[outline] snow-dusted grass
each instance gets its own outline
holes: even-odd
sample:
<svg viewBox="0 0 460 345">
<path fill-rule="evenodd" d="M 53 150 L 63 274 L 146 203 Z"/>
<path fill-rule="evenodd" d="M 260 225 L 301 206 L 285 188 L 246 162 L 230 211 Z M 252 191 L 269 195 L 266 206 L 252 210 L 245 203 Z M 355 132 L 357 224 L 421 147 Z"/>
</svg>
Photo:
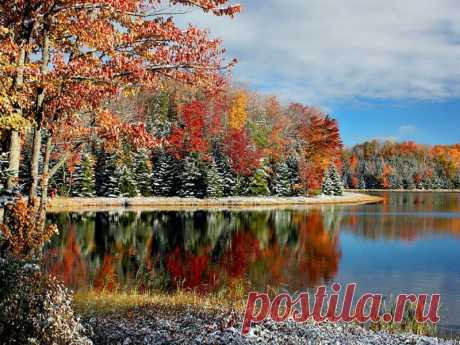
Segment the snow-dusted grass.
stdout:
<svg viewBox="0 0 460 345">
<path fill-rule="evenodd" d="M 380 202 L 382 198 L 374 196 L 358 193 L 345 192 L 343 196 L 328 196 L 322 195 L 311 197 L 242 197 L 212 198 L 204 199 L 171 197 L 167 198 L 163 197 L 110 198 L 55 198 L 50 200 L 49 211 L 70 211 L 73 209 L 77 209 L 87 208 L 93 210 L 112 208 L 146 208 L 155 209 L 212 208 L 238 208 L 259 207 L 263 206 L 276 207 L 333 204 L 350 204 L 373 203 Z"/>
</svg>

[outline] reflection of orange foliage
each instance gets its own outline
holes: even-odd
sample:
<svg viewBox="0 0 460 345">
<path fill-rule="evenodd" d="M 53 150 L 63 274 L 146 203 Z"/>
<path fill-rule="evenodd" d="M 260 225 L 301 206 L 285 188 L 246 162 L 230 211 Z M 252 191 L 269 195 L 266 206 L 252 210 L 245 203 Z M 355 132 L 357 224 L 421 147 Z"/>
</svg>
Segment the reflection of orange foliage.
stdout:
<svg viewBox="0 0 460 345">
<path fill-rule="evenodd" d="M 87 273 L 86 266 L 81 257 L 81 251 L 77 241 L 75 227 L 74 225 L 69 228 L 65 245 L 65 246 L 61 252 L 57 249 L 47 250 L 45 261 L 49 263 L 52 263 L 48 269 L 48 272 L 53 275 L 60 278 L 64 282 L 67 287 L 76 288 L 83 286 L 87 283 Z M 57 256 L 62 256 L 59 260 Z"/>
<path fill-rule="evenodd" d="M 383 238 L 396 239 L 406 241 L 413 241 L 428 234 L 439 233 L 447 233 L 460 238 L 460 219 L 456 217 L 442 216 L 447 212 L 459 212 L 460 208 L 457 196 L 446 194 L 441 198 L 435 193 L 383 193 L 384 200 L 382 207 L 382 212 L 373 213 L 370 215 L 361 215 L 357 217 L 353 214 L 344 218 L 343 223 L 354 232 L 359 234 L 366 238 Z M 423 216 L 423 212 L 439 212 L 439 216 Z M 419 213 L 419 216 L 401 214 L 401 212 Z"/>
<path fill-rule="evenodd" d="M 115 290 L 117 287 L 117 282 L 115 270 L 113 263 L 113 257 L 110 255 L 105 255 L 103 261 L 102 265 L 98 272 L 94 281 L 94 289 L 105 289 L 111 291 Z"/>
<path fill-rule="evenodd" d="M 171 253 L 167 254 L 166 261 L 166 267 L 171 276 L 172 280 L 176 283 L 180 284 L 184 287 L 190 288 L 194 288 L 205 284 L 210 283 L 210 276 L 207 271 L 209 264 L 209 256 L 206 249 L 203 254 L 195 255 L 187 254 L 182 254 L 178 246 L 176 249 Z"/>
<path fill-rule="evenodd" d="M 221 263 L 222 266 L 226 271 L 230 278 L 242 278 L 247 272 L 249 264 L 253 262 L 258 258 L 260 253 L 258 240 L 249 232 L 237 232 L 232 238 L 231 247 L 223 256 Z"/>
</svg>

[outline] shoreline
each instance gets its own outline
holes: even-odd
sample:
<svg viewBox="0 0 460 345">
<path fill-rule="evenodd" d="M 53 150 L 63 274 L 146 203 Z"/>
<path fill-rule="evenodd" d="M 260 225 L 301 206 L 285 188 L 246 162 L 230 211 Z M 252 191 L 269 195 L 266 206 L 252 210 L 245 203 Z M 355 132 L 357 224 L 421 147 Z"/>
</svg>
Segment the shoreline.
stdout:
<svg viewBox="0 0 460 345">
<path fill-rule="evenodd" d="M 131 209 L 138 210 L 154 210 L 158 209 L 162 210 L 189 209 L 237 209 L 266 207 L 271 208 L 278 208 L 320 205 L 351 205 L 371 203 L 378 203 L 383 201 L 382 197 L 352 192 L 345 192 L 343 196 L 290 197 L 233 197 L 210 199 L 184 198 L 176 197 L 146 197 L 124 198 L 63 198 L 57 197 L 49 201 L 48 211 L 53 212 L 79 210 L 85 209 L 91 211 L 117 209 L 127 210 Z"/>
<path fill-rule="evenodd" d="M 419 335 L 405 331 L 377 330 L 372 330 L 360 325 L 355 324 L 323 322 L 317 323 L 310 321 L 302 323 L 296 323 L 290 320 L 282 323 L 276 323 L 270 320 L 253 324 L 247 336 L 241 336 L 242 318 L 242 311 L 232 309 L 212 307 L 212 308 L 181 305 L 155 305 L 147 304 L 136 308 L 136 306 L 119 311 L 83 315 L 82 321 L 85 327 L 92 330 L 91 339 L 95 345 L 128 344 L 138 345 L 149 344 L 182 344 L 186 343 L 191 345 L 208 344 L 254 345 L 265 344 L 356 344 L 383 345 L 407 344 L 426 345 L 459 345 L 458 340 L 451 340 L 440 337 Z"/>
<path fill-rule="evenodd" d="M 409 193 L 460 193 L 460 189 L 413 189 L 409 190 L 403 189 L 347 189 L 344 191 L 354 193 L 379 192 L 388 192 Z"/>
</svg>

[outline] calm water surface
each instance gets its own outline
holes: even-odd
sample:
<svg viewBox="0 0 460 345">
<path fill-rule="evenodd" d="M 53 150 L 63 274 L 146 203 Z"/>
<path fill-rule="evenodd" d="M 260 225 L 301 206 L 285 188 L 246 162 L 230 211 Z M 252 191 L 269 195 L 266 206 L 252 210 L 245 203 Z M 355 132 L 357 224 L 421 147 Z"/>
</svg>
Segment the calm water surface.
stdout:
<svg viewBox="0 0 460 345">
<path fill-rule="evenodd" d="M 173 289 L 179 286 L 199 289 L 204 292 L 215 290 L 243 279 L 248 280 L 257 289 L 264 290 L 267 286 L 284 288 L 292 292 L 336 281 L 343 283 L 357 282 L 361 292 L 369 291 L 394 296 L 400 293 L 441 293 L 443 306 L 441 311 L 442 325 L 460 328 L 460 193 L 384 193 L 385 202 L 381 204 L 350 206 L 328 206 L 287 210 L 245 211 L 166 211 L 67 213 L 49 214 L 49 220 L 59 225 L 62 233 L 54 239 L 46 251 L 47 270 L 62 278 L 68 286 L 77 290 L 92 288 L 97 289 L 134 288 L 142 290 L 151 288 Z"/>
</svg>

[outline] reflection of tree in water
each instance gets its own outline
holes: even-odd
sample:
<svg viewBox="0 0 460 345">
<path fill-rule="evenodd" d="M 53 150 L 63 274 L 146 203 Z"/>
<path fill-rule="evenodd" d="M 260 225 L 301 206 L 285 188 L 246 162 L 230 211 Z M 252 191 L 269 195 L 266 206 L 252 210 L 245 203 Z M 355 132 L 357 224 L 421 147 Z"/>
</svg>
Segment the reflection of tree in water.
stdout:
<svg viewBox="0 0 460 345">
<path fill-rule="evenodd" d="M 66 284 L 74 288 L 83 288 L 89 285 L 99 288 L 132 287 L 143 288 L 172 288 L 178 285 L 205 290 L 211 290 L 236 280 L 246 279 L 259 288 L 288 284 L 290 288 L 297 289 L 320 283 L 333 277 L 337 271 L 340 257 L 337 236 L 341 212 L 330 207 L 323 210 L 238 212 L 234 211 L 210 212 L 135 212 L 113 213 L 104 212 L 91 215 L 61 214 L 52 216 L 64 231 L 54 240 L 47 252 L 48 270 L 64 278 Z"/>
<path fill-rule="evenodd" d="M 447 233 L 459 237 L 460 233 L 460 194 L 455 193 L 383 193 L 385 199 L 383 204 L 359 206 L 351 208 L 343 220 L 344 229 L 349 229 L 355 233 L 369 239 L 375 239 L 384 238 L 410 241 L 426 235 Z"/>
</svg>

